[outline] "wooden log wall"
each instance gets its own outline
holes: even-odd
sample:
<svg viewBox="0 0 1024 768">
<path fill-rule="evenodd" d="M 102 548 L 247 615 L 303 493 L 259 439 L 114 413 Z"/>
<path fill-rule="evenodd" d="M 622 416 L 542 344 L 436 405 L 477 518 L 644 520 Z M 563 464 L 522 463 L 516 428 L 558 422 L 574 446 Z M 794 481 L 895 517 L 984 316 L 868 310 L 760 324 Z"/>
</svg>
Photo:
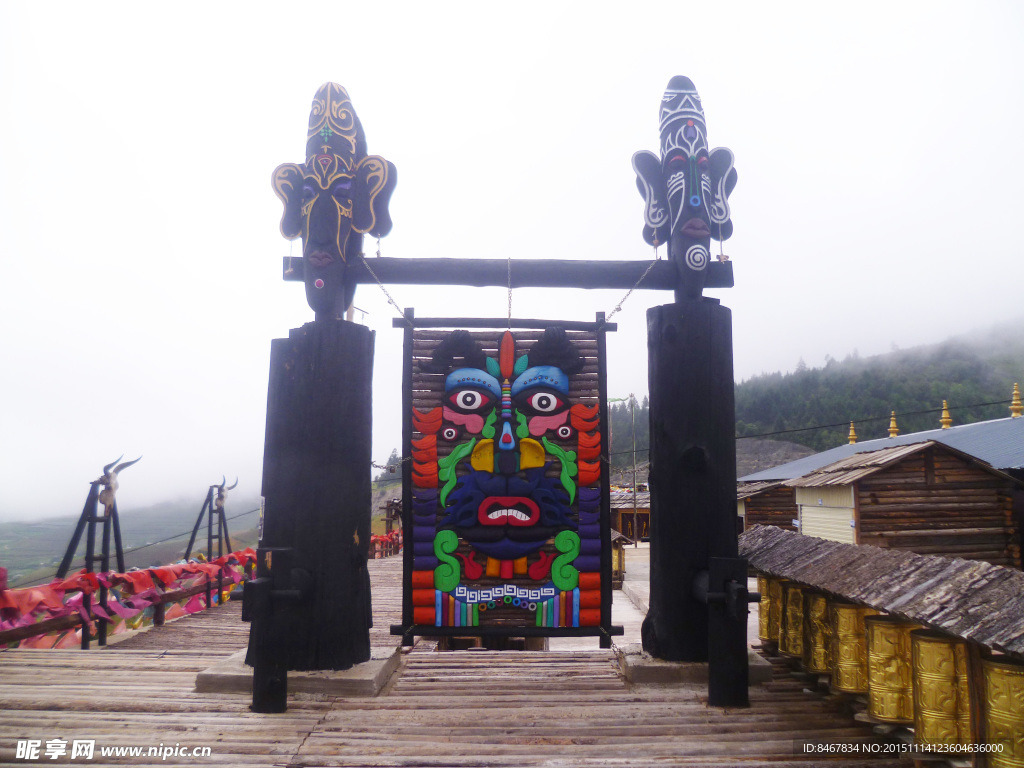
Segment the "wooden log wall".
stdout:
<svg viewBox="0 0 1024 768">
<path fill-rule="evenodd" d="M 935 554 L 985 561 L 998 565 L 1021 568 L 1020 540 L 1013 514 L 1013 483 L 945 450 L 933 447 L 859 481 L 856 490 L 859 543 L 908 550 L 923 554 Z"/>
<path fill-rule="evenodd" d="M 798 510 L 795 499 L 795 489 L 781 486 L 745 499 L 745 512 L 746 528 L 750 528 L 755 525 L 773 525 L 796 533 L 797 529 L 793 524 L 793 520 L 798 519 Z"/>
<path fill-rule="evenodd" d="M 443 393 L 446 374 L 429 372 L 428 367 L 434 351 L 441 342 L 451 334 L 451 330 L 436 330 L 420 329 L 415 332 L 413 347 L 413 405 L 423 412 L 439 404 Z M 584 366 L 580 372 L 570 377 L 570 393 L 574 401 L 591 405 L 598 402 L 598 379 L 599 373 L 597 355 L 598 344 L 594 333 L 581 331 L 565 331 L 567 336 L 584 359 Z M 488 357 L 497 358 L 499 344 L 504 331 L 472 332 L 473 336 Z M 524 354 L 543 334 L 543 330 L 530 331 L 517 329 L 513 332 L 516 338 L 516 355 Z M 447 455 L 439 445 L 439 458 Z"/>
</svg>

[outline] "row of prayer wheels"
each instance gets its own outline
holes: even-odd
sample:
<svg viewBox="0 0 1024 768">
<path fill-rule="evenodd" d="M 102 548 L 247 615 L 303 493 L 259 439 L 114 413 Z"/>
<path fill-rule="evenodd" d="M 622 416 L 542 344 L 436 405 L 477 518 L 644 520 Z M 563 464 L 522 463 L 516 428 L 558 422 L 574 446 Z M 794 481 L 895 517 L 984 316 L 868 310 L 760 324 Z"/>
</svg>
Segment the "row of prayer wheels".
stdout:
<svg viewBox="0 0 1024 768">
<path fill-rule="evenodd" d="M 763 642 L 776 644 L 780 654 L 798 658 L 806 672 L 829 675 L 833 691 L 867 695 L 869 715 L 877 721 L 914 726 L 915 743 L 941 746 L 986 744 L 991 751 L 987 755 L 990 766 L 1024 768 L 1024 663 L 1009 659 L 981 660 L 982 682 L 975 686 L 967 641 L 862 606 L 835 598 L 788 580 L 759 575 L 760 606 L 758 635 Z M 972 716 L 981 715 L 980 727 L 973 729 Z M 975 691 L 982 701 L 971 702 Z"/>
</svg>

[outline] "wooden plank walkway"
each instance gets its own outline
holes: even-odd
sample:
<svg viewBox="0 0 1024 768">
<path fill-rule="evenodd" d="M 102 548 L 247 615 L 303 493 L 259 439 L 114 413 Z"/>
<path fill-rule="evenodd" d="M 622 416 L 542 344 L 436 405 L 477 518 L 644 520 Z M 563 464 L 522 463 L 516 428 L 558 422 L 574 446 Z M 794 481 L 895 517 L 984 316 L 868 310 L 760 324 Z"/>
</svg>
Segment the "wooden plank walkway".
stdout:
<svg viewBox="0 0 1024 768">
<path fill-rule="evenodd" d="M 428 652 L 426 643 L 403 655 L 402 668 L 380 697 L 365 699 L 303 695 L 292 697 L 287 714 L 262 716 L 249 711 L 250 696 L 194 693 L 195 674 L 246 644 L 248 627 L 241 623 L 237 602 L 195 615 L 98 651 L 7 651 L 0 653 L 0 764 L 178 765 L 385 766 L 655 766 L 909 766 L 911 762 L 794 756 L 794 739 L 870 738 L 870 726 L 855 722 L 839 701 L 806 692 L 798 681 L 787 678 L 751 689 L 750 709 L 708 709 L 701 686 L 630 686 L 623 679 L 610 651 L 496 652 L 492 651 Z M 374 591 L 374 644 L 396 644 L 386 630 L 399 619 L 401 557 L 370 562 Z M 211 747 L 211 756 L 100 756 L 101 747 Z M 43 750 L 48 739 L 64 740 L 95 739 L 94 760 L 47 759 Z M 17 740 L 34 738 L 43 742 L 39 761 L 16 760 Z"/>
</svg>

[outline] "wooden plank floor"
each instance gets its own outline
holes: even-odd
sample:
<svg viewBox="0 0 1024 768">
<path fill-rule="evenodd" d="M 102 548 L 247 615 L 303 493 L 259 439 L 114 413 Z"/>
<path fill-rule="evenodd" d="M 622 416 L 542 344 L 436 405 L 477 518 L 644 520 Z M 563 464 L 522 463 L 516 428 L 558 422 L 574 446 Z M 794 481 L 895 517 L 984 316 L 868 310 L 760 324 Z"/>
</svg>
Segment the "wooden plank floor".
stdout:
<svg viewBox="0 0 1024 768">
<path fill-rule="evenodd" d="M 701 687 L 631 687 L 622 679 L 611 652 L 597 650 L 566 652 L 428 652 L 423 645 L 403 655 L 401 670 L 380 697 L 369 699 L 292 696 L 287 714 L 260 716 L 249 711 L 250 696 L 194 693 L 195 674 L 247 644 L 248 625 L 241 624 L 237 602 L 222 608 L 194 615 L 104 649 L 85 652 L 16 650 L 0 653 L 0 764 L 178 765 L 387 766 L 711 766 L 910 766 L 910 761 L 806 758 L 793 754 L 794 739 L 868 737 L 871 728 L 855 722 L 845 710 L 787 678 L 752 690 L 750 709 L 708 709 Z M 396 644 L 387 629 L 399 619 L 401 557 L 370 562 L 374 591 L 374 644 Z M 51 740 L 96 739 L 94 760 L 16 760 L 17 740 Z M 211 757 L 101 757 L 100 747 L 158 747 L 211 747 Z"/>
</svg>

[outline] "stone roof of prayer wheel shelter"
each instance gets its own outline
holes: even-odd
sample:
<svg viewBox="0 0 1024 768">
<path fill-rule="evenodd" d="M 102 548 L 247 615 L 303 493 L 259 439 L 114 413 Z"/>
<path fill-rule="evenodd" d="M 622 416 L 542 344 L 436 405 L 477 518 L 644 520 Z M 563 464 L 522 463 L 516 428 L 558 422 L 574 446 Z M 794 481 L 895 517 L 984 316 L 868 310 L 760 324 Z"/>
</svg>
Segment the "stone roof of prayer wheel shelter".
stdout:
<svg viewBox="0 0 1024 768">
<path fill-rule="evenodd" d="M 740 556 L 747 558 L 753 568 L 770 576 L 788 579 L 829 594 L 944 631 L 998 651 L 1024 658 L 1024 571 L 979 561 L 918 554 L 906 551 L 840 543 L 798 534 L 772 526 L 755 526 L 741 535 L 739 541 Z"/>
</svg>

